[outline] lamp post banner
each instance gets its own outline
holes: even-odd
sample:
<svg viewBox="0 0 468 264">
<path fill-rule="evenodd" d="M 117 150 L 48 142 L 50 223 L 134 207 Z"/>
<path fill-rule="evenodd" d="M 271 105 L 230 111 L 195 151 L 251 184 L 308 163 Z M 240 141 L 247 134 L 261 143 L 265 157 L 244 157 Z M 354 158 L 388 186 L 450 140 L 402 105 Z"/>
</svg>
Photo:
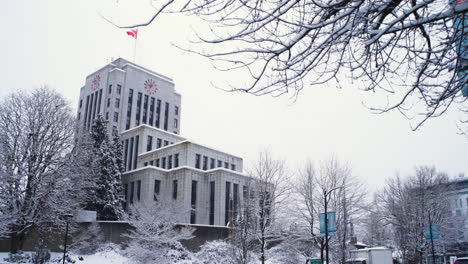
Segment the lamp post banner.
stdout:
<svg viewBox="0 0 468 264">
<path fill-rule="evenodd" d="M 424 234 L 426 239 L 426 241 L 430 242 L 431 240 L 431 228 L 432 230 L 432 241 L 438 241 L 440 236 L 439 231 L 439 226 L 437 225 L 434 225 L 430 226 L 425 226 L 424 230 Z"/>
<path fill-rule="evenodd" d="M 332 236 L 335 235 L 336 229 L 336 213 L 334 212 L 329 212 L 327 213 L 328 227 L 328 236 Z M 320 215 L 320 235 L 321 237 L 325 237 L 325 215 L 326 214 L 322 213 Z"/>
</svg>

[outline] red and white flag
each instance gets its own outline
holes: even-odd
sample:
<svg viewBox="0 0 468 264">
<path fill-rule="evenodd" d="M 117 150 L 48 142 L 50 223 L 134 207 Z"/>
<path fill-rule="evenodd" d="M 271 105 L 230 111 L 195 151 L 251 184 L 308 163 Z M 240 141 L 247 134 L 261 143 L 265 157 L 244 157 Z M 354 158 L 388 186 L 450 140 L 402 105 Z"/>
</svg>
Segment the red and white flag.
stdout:
<svg viewBox="0 0 468 264">
<path fill-rule="evenodd" d="M 131 36 L 136 39 L 137 39 L 138 33 L 138 29 L 133 29 L 131 30 L 126 32 L 127 34 L 127 35 Z"/>
</svg>

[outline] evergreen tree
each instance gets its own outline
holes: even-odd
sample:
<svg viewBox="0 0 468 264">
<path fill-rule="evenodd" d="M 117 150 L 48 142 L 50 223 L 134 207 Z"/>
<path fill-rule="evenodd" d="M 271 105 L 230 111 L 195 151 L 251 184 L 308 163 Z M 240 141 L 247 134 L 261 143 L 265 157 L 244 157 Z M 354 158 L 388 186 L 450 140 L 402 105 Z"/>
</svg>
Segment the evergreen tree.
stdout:
<svg viewBox="0 0 468 264">
<path fill-rule="evenodd" d="M 122 204 L 123 200 L 119 197 L 122 192 L 122 186 L 121 179 L 123 168 L 122 163 L 122 148 L 119 137 L 115 132 L 111 140 L 107 131 L 106 121 L 99 114 L 92 125 L 91 137 L 93 144 L 93 153 L 94 159 L 93 166 L 93 170 L 96 176 L 96 188 L 94 196 L 88 203 L 86 207 L 89 209 L 95 209 L 99 220 L 119 220 L 123 212 Z"/>
</svg>

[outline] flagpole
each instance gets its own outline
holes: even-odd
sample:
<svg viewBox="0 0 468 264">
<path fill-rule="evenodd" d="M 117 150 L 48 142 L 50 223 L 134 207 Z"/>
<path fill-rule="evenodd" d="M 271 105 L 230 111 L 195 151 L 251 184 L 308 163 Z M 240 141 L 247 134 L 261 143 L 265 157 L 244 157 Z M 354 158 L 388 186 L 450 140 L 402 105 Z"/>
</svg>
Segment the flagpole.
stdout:
<svg viewBox="0 0 468 264">
<path fill-rule="evenodd" d="M 135 38 L 134 47 L 134 55 L 133 62 L 136 63 L 136 54 L 137 42 L 137 38 Z"/>
</svg>

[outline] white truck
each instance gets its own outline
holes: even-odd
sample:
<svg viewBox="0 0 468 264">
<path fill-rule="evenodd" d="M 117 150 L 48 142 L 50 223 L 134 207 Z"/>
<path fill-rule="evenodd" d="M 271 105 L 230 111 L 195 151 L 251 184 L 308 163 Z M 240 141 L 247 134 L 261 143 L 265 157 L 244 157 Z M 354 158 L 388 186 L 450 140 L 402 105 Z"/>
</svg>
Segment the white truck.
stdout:
<svg viewBox="0 0 468 264">
<path fill-rule="evenodd" d="M 352 250 L 350 253 L 350 259 L 346 260 L 346 264 L 392 264 L 393 262 L 391 249 L 383 247 L 376 247 L 372 248 L 368 248 L 356 250 Z"/>
</svg>

